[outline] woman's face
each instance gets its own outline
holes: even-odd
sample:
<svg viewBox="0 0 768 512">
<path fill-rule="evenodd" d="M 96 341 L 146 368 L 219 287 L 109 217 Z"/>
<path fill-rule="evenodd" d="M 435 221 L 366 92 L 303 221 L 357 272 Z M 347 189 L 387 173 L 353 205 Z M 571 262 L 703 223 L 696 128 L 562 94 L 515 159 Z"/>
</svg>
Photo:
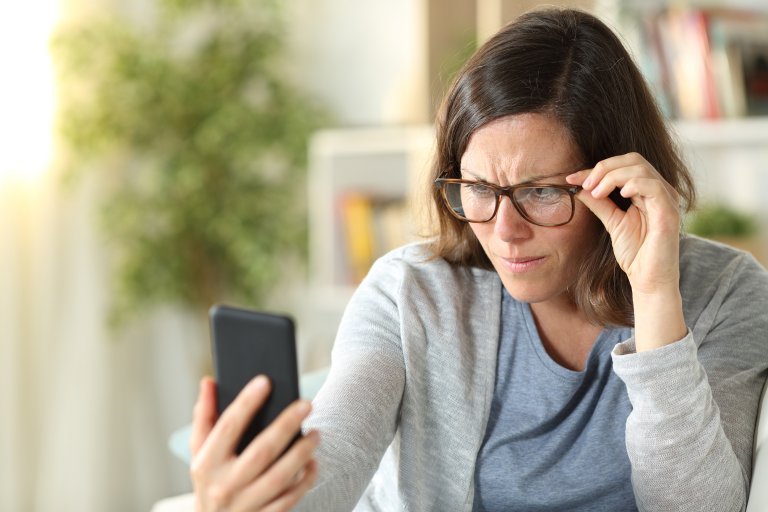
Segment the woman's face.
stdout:
<svg viewBox="0 0 768 512">
<path fill-rule="evenodd" d="M 495 217 L 487 223 L 471 223 L 470 226 L 509 293 L 517 300 L 531 303 L 570 300 L 565 292 L 575 282 L 580 264 L 593 247 L 601 228 L 599 222 L 580 201 L 576 200 L 573 219 L 562 227 L 539 227 L 524 220 L 507 197 L 503 197 Z M 510 186 L 525 182 L 540 184 L 566 184 L 565 175 L 584 168 L 579 148 L 574 144 L 564 126 L 551 117 L 541 114 L 519 114 L 497 119 L 475 131 L 461 160 L 461 174 L 463 179 L 485 181 L 502 186 Z"/>
</svg>

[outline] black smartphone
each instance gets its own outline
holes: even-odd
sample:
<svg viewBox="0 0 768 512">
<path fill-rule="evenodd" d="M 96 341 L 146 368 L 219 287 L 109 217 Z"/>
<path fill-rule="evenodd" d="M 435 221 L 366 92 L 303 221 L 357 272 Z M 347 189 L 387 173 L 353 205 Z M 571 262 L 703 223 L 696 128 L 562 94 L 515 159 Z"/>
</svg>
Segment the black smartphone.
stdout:
<svg viewBox="0 0 768 512">
<path fill-rule="evenodd" d="M 252 378 L 258 375 L 265 375 L 271 380 L 271 393 L 266 402 L 255 415 L 235 450 L 239 455 L 251 441 L 291 403 L 299 398 L 299 391 L 294 322 L 287 316 L 220 305 L 215 305 L 209 311 L 211 339 L 217 394 L 217 409 L 219 416 Z"/>
</svg>

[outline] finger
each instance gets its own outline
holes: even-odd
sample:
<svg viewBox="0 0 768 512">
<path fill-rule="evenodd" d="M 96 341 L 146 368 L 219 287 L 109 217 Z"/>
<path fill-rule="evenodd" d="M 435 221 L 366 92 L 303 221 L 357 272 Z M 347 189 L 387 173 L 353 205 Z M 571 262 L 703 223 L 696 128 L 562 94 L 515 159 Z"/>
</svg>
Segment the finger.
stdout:
<svg viewBox="0 0 768 512">
<path fill-rule="evenodd" d="M 640 154 L 636 152 L 629 152 L 627 153 L 606 158 L 602 161 L 604 166 L 608 169 L 612 169 L 639 164 L 648 163 L 646 159 Z"/>
<path fill-rule="evenodd" d="M 632 179 L 649 175 L 645 168 L 639 164 L 634 166 L 622 167 L 611 171 L 604 176 L 599 182 L 593 182 L 591 191 L 592 197 L 606 197 L 616 188 L 622 189 L 628 181 Z M 621 194 L 625 197 L 632 197 L 627 195 Z"/>
<path fill-rule="evenodd" d="M 637 153 L 629 153 L 612 157 L 602 160 L 596 164 L 589 176 L 582 184 L 584 189 L 591 190 L 609 173 L 617 169 L 638 165 L 645 165 L 652 169 L 652 167 L 642 156 Z"/>
<path fill-rule="evenodd" d="M 577 185 L 581 186 L 583 183 L 589 176 L 592 172 L 593 169 L 586 169 L 567 175 L 565 179 L 570 185 Z"/>
<path fill-rule="evenodd" d="M 263 510 L 263 512 L 284 512 L 293 508 L 299 501 L 313 486 L 317 478 L 318 470 L 316 461 L 311 460 L 306 466 L 298 482 L 292 487 L 285 492 L 276 500 Z"/>
<path fill-rule="evenodd" d="M 193 410 L 193 420 L 189 443 L 190 451 L 193 457 L 198 453 L 203 443 L 210 433 L 216 421 L 215 384 L 214 380 L 210 377 L 204 377 L 200 382 L 199 394 Z"/>
<path fill-rule="evenodd" d="M 622 195 L 626 197 L 639 196 L 650 199 L 670 199 L 667 189 L 661 181 L 653 178 L 637 177 L 633 177 L 626 181 L 622 188 Z"/>
<path fill-rule="evenodd" d="M 301 478 L 302 471 L 312 458 L 314 451 L 319 443 L 319 436 L 317 432 L 311 432 L 294 445 L 265 472 L 243 494 L 246 504 L 255 505 L 261 499 L 260 505 L 265 505 L 276 499 L 296 484 L 297 480 Z"/>
<path fill-rule="evenodd" d="M 609 234 L 619 224 L 625 212 L 618 207 L 612 200 L 606 197 L 600 198 L 593 197 L 591 193 L 585 190 L 576 193 L 576 198 L 582 202 L 590 210 L 595 214 L 605 227 Z"/>
<path fill-rule="evenodd" d="M 235 448 L 250 421 L 268 397 L 271 388 L 269 379 L 262 375 L 256 377 L 249 382 L 237 396 L 233 402 L 224 410 L 208 436 L 208 440 L 203 446 L 201 450 L 207 458 L 218 461 L 233 456 Z"/>
<path fill-rule="evenodd" d="M 313 453 L 319 442 L 318 432 L 311 432 L 299 441 L 265 473 L 241 494 L 242 501 L 238 503 L 251 507 L 269 505 L 280 501 L 283 497 L 302 485 L 307 476 L 307 471 L 310 466 L 314 466 Z"/>
<path fill-rule="evenodd" d="M 633 178 L 626 183 L 621 191 L 623 196 L 637 198 L 633 204 L 644 213 L 657 231 L 661 232 L 668 231 L 679 232 L 680 215 L 676 191 L 670 191 L 661 181 L 651 178 Z"/>
<path fill-rule="evenodd" d="M 642 177 L 636 177 L 628 180 L 624 185 L 622 189 L 622 195 L 626 197 L 640 196 L 644 198 L 656 199 L 672 205 L 677 211 L 679 202 L 679 193 L 670 185 L 662 179 Z"/>
<path fill-rule="evenodd" d="M 285 451 L 300 432 L 301 424 L 311 411 L 311 403 L 305 400 L 297 400 L 288 407 L 266 428 L 247 447 L 235 463 L 232 473 L 236 475 L 243 481 L 248 481 L 265 472 Z M 306 439 L 302 439 L 297 445 L 303 443 Z"/>
</svg>

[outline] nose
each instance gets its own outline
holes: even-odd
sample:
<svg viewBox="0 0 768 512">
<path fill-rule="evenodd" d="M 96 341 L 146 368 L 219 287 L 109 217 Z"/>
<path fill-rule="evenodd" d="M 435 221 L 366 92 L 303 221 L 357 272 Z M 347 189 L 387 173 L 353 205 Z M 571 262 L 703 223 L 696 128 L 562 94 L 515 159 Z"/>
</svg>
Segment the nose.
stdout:
<svg viewBox="0 0 768 512">
<path fill-rule="evenodd" d="M 532 225 L 524 219 L 515 207 L 509 197 L 502 197 L 498 209 L 494 222 L 494 233 L 503 241 L 507 242 L 526 239 L 531 237 L 533 233 Z"/>
</svg>

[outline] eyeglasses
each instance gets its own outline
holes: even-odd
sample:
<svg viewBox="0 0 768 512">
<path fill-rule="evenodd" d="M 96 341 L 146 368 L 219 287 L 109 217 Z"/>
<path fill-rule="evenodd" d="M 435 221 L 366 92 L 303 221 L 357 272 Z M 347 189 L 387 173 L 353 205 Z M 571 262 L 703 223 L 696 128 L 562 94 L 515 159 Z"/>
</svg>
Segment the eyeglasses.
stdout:
<svg viewBox="0 0 768 512">
<path fill-rule="evenodd" d="M 509 197 L 515 208 L 526 221 L 539 226 L 552 227 L 568 224 L 573 217 L 575 207 L 574 196 L 582 187 L 567 185 L 545 185 L 525 184 L 503 187 L 488 183 L 461 179 L 437 178 L 434 183 L 441 191 L 445 204 L 452 215 L 460 220 L 475 223 L 481 223 L 491 221 L 497 213 L 502 195 Z"/>
</svg>

